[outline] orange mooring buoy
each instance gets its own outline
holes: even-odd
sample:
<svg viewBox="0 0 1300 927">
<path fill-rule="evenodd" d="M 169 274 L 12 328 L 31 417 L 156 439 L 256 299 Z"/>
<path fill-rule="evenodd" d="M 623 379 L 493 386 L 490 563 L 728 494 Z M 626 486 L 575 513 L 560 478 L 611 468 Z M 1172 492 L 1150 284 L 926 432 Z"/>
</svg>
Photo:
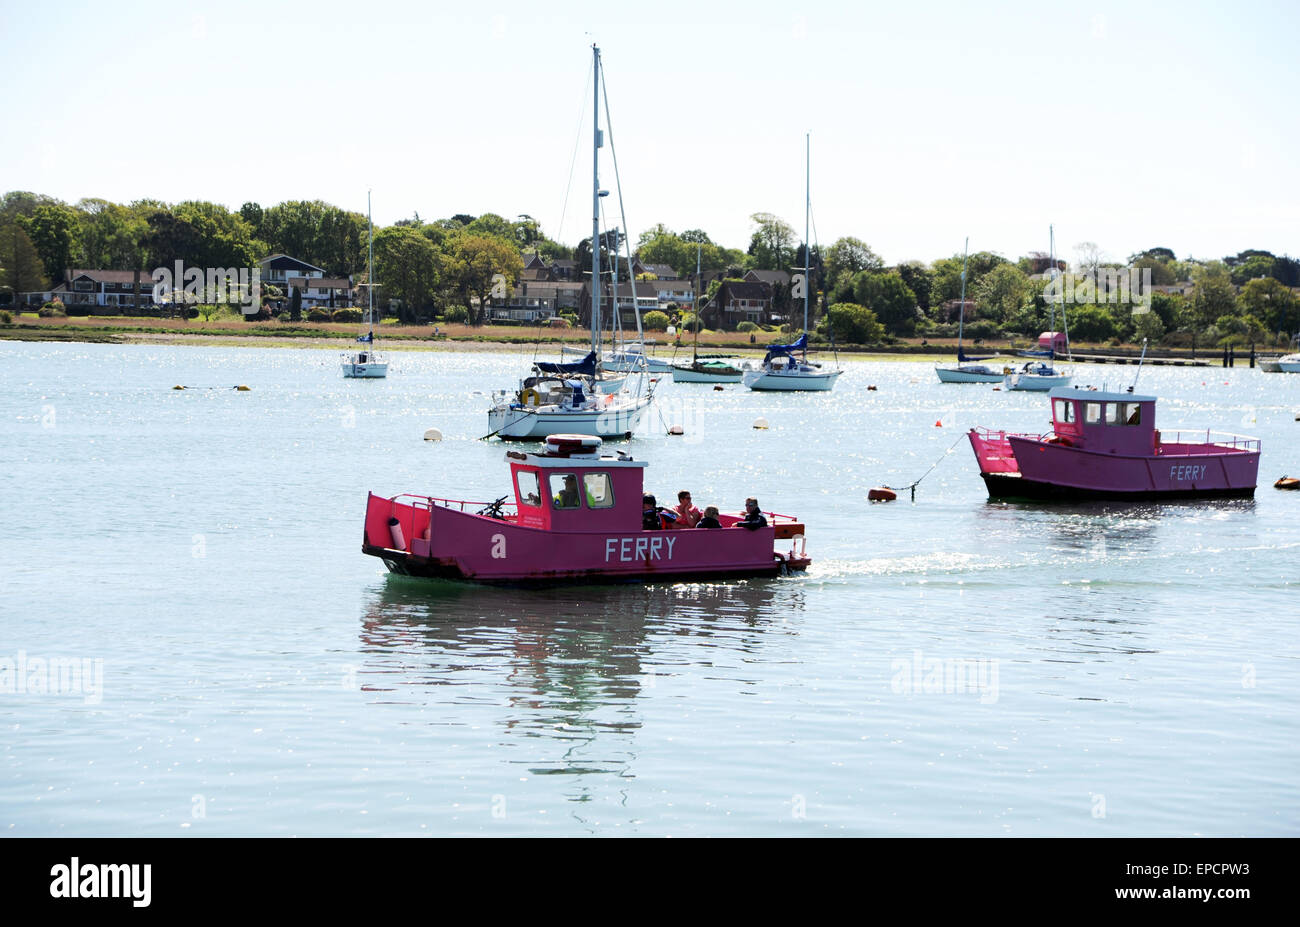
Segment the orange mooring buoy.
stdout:
<svg viewBox="0 0 1300 927">
<path fill-rule="evenodd" d="M 943 427 L 941 420 L 937 420 L 935 423 L 934 427 Z"/>
<path fill-rule="evenodd" d="M 868 500 L 873 502 L 892 501 L 896 500 L 897 496 L 895 492 L 887 488 L 878 487 L 870 489 L 868 495 Z"/>
</svg>

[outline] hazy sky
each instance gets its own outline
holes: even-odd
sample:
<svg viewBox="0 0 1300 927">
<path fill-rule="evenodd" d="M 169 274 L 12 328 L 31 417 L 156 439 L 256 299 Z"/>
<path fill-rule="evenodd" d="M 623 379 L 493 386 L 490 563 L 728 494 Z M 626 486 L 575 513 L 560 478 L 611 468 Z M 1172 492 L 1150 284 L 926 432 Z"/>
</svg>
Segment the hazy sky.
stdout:
<svg viewBox="0 0 1300 927">
<path fill-rule="evenodd" d="M 371 2 L 38 4 L 0 0 L 5 126 L 0 152 L 0 190 L 33 190 L 68 200 L 205 199 L 228 204 L 317 198 L 363 212 L 370 187 L 377 223 L 469 213 L 531 214 L 551 237 L 573 244 L 590 232 L 590 43 L 602 46 L 629 227 L 703 228 L 721 245 L 747 248 L 753 212 L 773 212 L 803 231 L 804 132 L 812 132 L 812 198 L 818 241 L 857 235 L 890 262 L 952 255 L 969 235 L 972 248 L 1014 256 L 1047 248 L 1050 222 L 1063 257 L 1088 240 L 1116 259 L 1151 246 L 1169 246 L 1181 257 L 1216 257 L 1254 247 L 1300 256 L 1300 122 L 1296 110 L 1300 3 L 1189 3 L 710 3 Z"/>
</svg>

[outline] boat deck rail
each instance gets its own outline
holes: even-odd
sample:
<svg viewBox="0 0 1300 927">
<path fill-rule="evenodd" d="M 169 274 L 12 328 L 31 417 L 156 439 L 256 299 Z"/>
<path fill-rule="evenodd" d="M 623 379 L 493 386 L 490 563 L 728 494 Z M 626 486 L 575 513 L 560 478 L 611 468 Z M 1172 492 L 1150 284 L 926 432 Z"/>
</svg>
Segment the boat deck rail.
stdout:
<svg viewBox="0 0 1300 927">
<path fill-rule="evenodd" d="M 487 509 L 497 506 L 496 502 L 447 499 L 411 493 L 402 493 L 392 497 L 392 501 L 411 500 L 404 504 L 431 511 L 435 506 L 472 514 L 480 514 L 480 509 Z M 502 501 L 497 508 L 504 519 L 513 519 L 516 514 L 516 503 Z"/>
<path fill-rule="evenodd" d="M 1177 446 L 1186 453 L 1194 454 L 1198 453 L 1205 454 L 1233 451 L 1245 453 L 1258 453 L 1261 448 L 1261 440 L 1254 437 L 1225 432 L 1218 432 L 1206 429 L 1162 429 L 1157 432 L 1160 437 L 1160 446 L 1164 454 L 1170 454 L 1172 446 Z"/>
</svg>

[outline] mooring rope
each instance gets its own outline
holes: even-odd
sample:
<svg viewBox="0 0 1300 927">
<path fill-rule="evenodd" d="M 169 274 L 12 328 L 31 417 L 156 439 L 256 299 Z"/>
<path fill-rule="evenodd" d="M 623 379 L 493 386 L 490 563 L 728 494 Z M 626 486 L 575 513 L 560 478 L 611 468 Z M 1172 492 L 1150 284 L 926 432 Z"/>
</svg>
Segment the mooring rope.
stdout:
<svg viewBox="0 0 1300 927">
<path fill-rule="evenodd" d="M 910 491 L 911 497 L 911 501 L 915 501 L 915 496 L 916 488 L 925 477 L 935 470 L 938 465 L 946 456 L 950 455 L 960 442 L 967 439 L 968 435 L 963 433 L 935 462 L 922 476 L 908 486 L 900 487 L 895 487 L 887 485 L 883 487 L 894 491 L 901 491 L 906 490 Z"/>
</svg>

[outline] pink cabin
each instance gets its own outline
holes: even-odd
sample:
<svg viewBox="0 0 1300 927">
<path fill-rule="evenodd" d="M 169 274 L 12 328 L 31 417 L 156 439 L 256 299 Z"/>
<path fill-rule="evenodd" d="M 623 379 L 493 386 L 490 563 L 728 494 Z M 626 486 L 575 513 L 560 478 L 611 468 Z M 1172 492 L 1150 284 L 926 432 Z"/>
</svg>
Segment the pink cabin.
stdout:
<svg viewBox="0 0 1300 927">
<path fill-rule="evenodd" d="M 1256 487 L 1260 445 L 1256 438 L 1206 431 L 1160 431 L 1156 429 L 1156 397 L 1064 387 L 1051 390 L 1052 431 L 1041 435 L 1013 434 L 976 428 L 968 434 L 990 496 L 1059 499 L 1165 499 L 1216 496 L 1252 496 Z"/>
<path fill-rule="evenodd" d="M 1061 332 L 1042 332 L 1038 339 L 1038 346 L 1040 350 L 1045 351 L 1049 350 L 1058 354 L 1066 352 L 1068 347 L 1067 336 Z"/>
<path fill-rule="evenodd" d="M 648 530 L 642 528 L 644 471 L 648 465 L 625 454 L 599 455 L 600 439 L 586 436 L 550 436 L 545 453 L 506 452 L 511 476 L 510 492 L 490 504 L 407 494 L 389 498 L 369 494 L 365 522 L 362 552 L 382 559 L 391 572 L 424 577 L 515 584 L 662 580 L 775 575 L 808 567 L 803 526 L 790 516 L 767 513 L 767 526 L 752 529 L 737 525 L 740 515 L 720 515 L 721 528 L 675 528 Z"/>
</svg>

